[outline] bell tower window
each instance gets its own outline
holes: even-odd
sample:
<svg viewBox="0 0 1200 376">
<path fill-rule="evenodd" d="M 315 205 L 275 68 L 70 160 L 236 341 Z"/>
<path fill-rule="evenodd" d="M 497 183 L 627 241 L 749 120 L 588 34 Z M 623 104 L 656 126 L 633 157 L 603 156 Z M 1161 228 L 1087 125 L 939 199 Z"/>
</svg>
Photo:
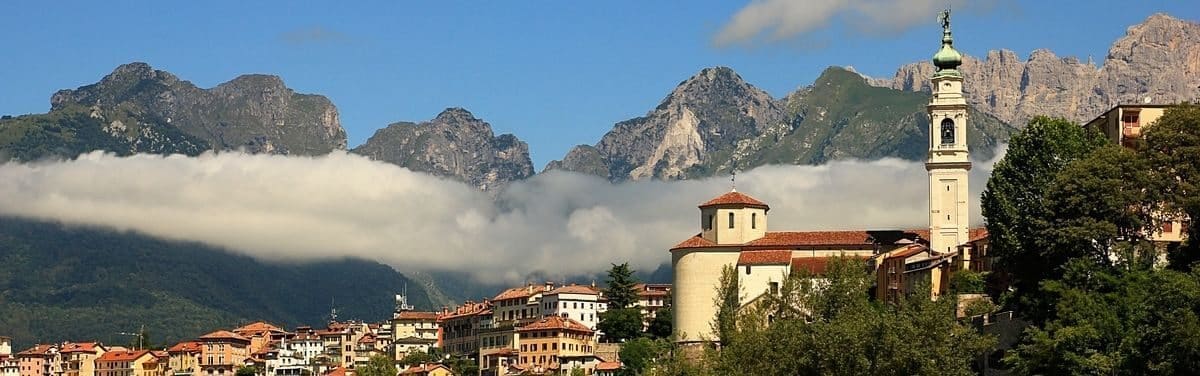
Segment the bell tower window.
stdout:
<svg viewBox="0 0 1200 376">
<path fill-rule="evenodd" d="M 756 221 L 757 217 L 756 213 L 752 213 L 751 218 L 751 227 L 752 229 L 756 229 L 757 228 Z"/>
<path fill-rule="evenodd" d="M 734 213 L 729 213 L 728 216 L 728 228 L 733 229 L 734 227 Z"/>
<path fill-rule="evenodd" d="M 953 120 L 946 118 L 941 123 L 941 144 L 944 145 L 955 144 L 955 125 Z"/>
</svg>

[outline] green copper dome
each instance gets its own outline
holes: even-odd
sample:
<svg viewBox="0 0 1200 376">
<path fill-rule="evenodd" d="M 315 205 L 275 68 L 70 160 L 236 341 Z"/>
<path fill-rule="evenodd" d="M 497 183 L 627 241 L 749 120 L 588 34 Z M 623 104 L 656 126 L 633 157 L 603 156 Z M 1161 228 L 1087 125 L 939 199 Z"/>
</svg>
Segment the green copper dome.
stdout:
<svg viewBox="0 0 1200 376">
<path fill-rule="evenodd" d="M 962 64 L 962 55 L 953 48 L 953 42 L 950 29 L 949 14 L 949 10 L 941 12 L 939 16 L 943 29 L 942 45 L 938 52 L 933 56 L 932 61 L 937 68 L 937 75 L 958 75 L 957 67 Z"/>
</svg>

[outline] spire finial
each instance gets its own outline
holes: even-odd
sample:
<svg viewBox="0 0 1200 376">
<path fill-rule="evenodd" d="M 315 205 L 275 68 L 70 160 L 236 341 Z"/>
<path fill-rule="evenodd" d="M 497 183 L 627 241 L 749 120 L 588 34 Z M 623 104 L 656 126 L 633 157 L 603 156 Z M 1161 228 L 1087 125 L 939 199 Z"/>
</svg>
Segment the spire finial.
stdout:
<svg viewBox="0 0 1200 376">
<path fill-rule="evenodd" d="M 736 192 L 736 170 L 732 170 L 731 173 L 731 192 Z"/>
<path fill-rule="evenodd" d="M 954 50 L 952 36 L 950 26 L 950 20 L 951 10 L 948 8 L 939 12 L 938 21 L 943 29 L 942 45 L 940 50 L 933 56 L 933 63 L 937 68 L 938 74 L 945 75 L 958 76 L 959 74 L 956 68 L 962 63 L 962 58 L 958 51 Z"/>
</svg>

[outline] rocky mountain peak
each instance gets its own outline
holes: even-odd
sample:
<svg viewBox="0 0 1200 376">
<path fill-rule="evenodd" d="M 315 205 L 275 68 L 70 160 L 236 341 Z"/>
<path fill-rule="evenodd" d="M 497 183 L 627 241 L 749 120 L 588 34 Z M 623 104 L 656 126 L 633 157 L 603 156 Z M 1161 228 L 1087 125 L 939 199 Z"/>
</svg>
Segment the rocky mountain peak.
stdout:
<svg viewBox="0 0 1200 376">
<path fill-rule="evenodd" d="M 414 170 L 426 172 L 459 180 L 486 191 L 497 192 L 511 181 L 523 179 L 533 175 L 534 171 L 529 156 L 528 145 L 511 134 L 495 136 L 490 125 L 463 108 L 454 107 L 445 109 L 432 120 L 420 123 L 398 122 L 378 131 L 352 152 Z"/>
<path fill-rule="evenodd" d="M 445 109 L 436 116 L 434 121 L 454 124 L 459 123 L 481 122 L 481 120 L 475 117 L 472 113 L 465 109 L 460 107 L 451 107 Z"/>
<path fill-rule="evenodd" d="M 1014 52 L 1005 50 L 990 51 L 983 61 L 966 56 L 961 69 L 965 78 L 964 91 L 969 104 L 1007 123 L 1020 125 L 1037 115 L 1063 116 L 1077 122 L 1085 122 L 1116 104 L 1152 102 L 1166 104 L 1200 99 L 1200 24 L 1175 18 L 1165 14 L 1155 14 L 1138 24 L 1129 27 L 1125 35 L 1114 42 L 1104 60 L 1097 65 L 1093 58 L 1061 57 L 1046 49 L 1034 50 L 1024 62 Z M 891 80 L 872 80 L 870 84 L 904 90 L 928 91 L 928 78 L 933 72 L 931 63 L 923 61 L 902 66 Z"/>
</svg>

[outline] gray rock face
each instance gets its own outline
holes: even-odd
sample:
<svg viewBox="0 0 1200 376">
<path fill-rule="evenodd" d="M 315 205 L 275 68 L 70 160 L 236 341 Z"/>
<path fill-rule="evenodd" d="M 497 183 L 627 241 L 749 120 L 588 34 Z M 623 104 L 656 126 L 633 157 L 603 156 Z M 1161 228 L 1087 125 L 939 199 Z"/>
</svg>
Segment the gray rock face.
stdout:
<svg viewBox="0 0 1200 376">
<path fill-rule="evenodd" d="M 362 145 L 351 151 L 373 159 L 391 163 L 417 171 L 427 172 L 459 180 L 486 191 L 497 191 L 512 181 L 531 177 L 534 173 L 526 143 L 509 134 L 494 136 L 491 126 L 462 108 L 448 108 L 431 121 L 421 123 L 397 122 L 379 130 Z"/>
<path fill-rule="evenodd" d="M 136 122 L 168 125 L 203 141 L 218 150 L 242 149 L 250 152 L 305 155 L 319 155 L 346 148 L 346 134 L 340 124 L 336 107 L 325 97 L 318 95 L 299 94 L 286 87 L 280 77 L 265 75 L 244 75 L 210 89 L 202 89 L 167 72 L 153 69 L 145 63 L 129 63 L 121 66 L 95 84 L 57 92 L 51 98 L 52 112 L 76 106 L 91 107 L 107 117 L 129 118 Z"/>
<path fill-rule="evenodd" d="M 576 146 L 564 161 L 551 162 L 547 168 L 558 168 L 608 177 L 612 180 L 673 179 L 687 178 L 689 169 L 706 163 L 714 151 L 731 149 L 740 140 L 755 137 L 773 124 L 781 123 L 785 115 L 779 104 L 765 92 L 747 83 L 730 68 L 717 67 L 705 69 L 679 84 L 659 105 L 644 116 L 617 123 L 594 148 Z M 600 168 L 598 161 L 602 161 L 608 169 Z"/>
<path fill-rule="evenodd" d="M 1082 62 L 1075 58 L 1061 58 L 1046 50 L 1034 50 L 1027 61 L 1021 61 L 1015 53 L 1007 50 L 991 51 L 983 61 L 967 56 L 962 67 L 966 82 L 964 88 L 969 104 L 1010 124 L 1022 125 L 1035 115 L 1063 116 L 1078 122 L 1086 122 L 1115 105 L 1131 103 L 1173 103 L 1200 100 L 1200 24 L 1182 20 L 1163 14 L 1155 14 L 1142 23 L 1128 28 L 1126 35 L 1113 43 L 1101 67 L 1097 68 L 1091 61 Z M 891 80 L 871 80 L 871 84 L 904 90 L 929 91 L 927 77 L 932 76 L 933 68 L 929 61 L 904 65 Z"/>
</svg>

